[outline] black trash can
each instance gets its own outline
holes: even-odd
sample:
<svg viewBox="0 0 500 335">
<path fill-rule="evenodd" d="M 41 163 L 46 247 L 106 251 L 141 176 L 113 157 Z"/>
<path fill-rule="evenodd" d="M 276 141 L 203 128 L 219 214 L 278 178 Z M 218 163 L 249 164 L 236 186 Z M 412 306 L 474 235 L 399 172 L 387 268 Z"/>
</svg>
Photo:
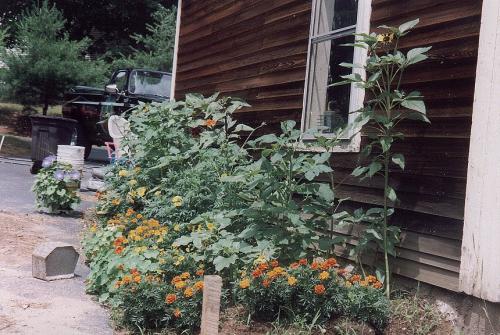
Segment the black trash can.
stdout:
<svg viewBox="0 0 500 335">
<path fill-rule="evenodd" d="M 35 115 L 30 117 L 32 125 L 32 133 L 31 156 L 33 163 L 31 170 L 31 173 L 35 174 L 40 170 L 43 159 L 48 156 L 57 154 L 57 145 L 67 145 L 71 144 L 72 138 L 75 132 L 77 121 L 76 120 L 60 117 Z"/>
</svg>

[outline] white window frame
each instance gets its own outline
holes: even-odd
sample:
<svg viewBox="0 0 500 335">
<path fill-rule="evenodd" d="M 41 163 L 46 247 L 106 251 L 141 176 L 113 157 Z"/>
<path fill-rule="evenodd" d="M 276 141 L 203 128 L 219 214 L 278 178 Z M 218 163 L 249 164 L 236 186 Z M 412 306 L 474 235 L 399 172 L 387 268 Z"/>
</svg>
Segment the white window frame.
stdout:
<svg viewBox="0 0 500 335">
<path fill-rule="evenodd" d="M 313 136 L 304 133 L 308 130 L 307 122 L 312 113 L 308 109 L 309 101 L 312 95 L 312 86 L 310 82 L 310 71 L 313 60 L 312 50 L 313 42 L 329 39 L 331 37 L 345 35 L 347 31 L 352 31 L 353 26 L 347 27 L 321 34 L 315 35 L 316 25 L 319 18 L 319 9 L 321 0 L 312 0 L 312 6 L 310 32 L 304 94 L 301 124 L 302 137 L 302 141 L 307 142 L 314 141 Z M 371 6 L 371 0 L 359 0 L 357 16 L 357 22 L 355 28 L 355 33 L 369 33 L 370 28 Z M 351 84 L 349 108 L 348 124 L 352 124 L 357 115 L 356 111 L 363 107 L 365 94 L 365 90 L 356 86 L 355 84 Z M 361 133 L 351 131 L 345 135 L 346 140 L 342 140 L 338 147 L 332 148 L 331 152 L 359 152 L 361 140 Z M 367 50 L 363 48 L 354 47 L 353 64 L 366 64 L 367 56 Z M 357 67 L 353 69 L 353 73 L 358 73 L 365 79 L 365 69 Z M 322 149 L 311 146 L 309 150 L 318 151 Z M 323 136 L 327 137 L 328 133 Z"/>
</svg>

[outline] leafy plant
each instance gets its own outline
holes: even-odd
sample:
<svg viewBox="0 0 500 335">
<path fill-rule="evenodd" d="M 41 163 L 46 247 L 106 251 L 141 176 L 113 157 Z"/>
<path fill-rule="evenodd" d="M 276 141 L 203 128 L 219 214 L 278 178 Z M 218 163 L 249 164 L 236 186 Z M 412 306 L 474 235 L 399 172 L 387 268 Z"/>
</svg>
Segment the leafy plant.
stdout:
<svg viewBox="0 0 500 335">
<path fill-rule="evenodd" d="M 38 208 L 46 208 L 49 212 L 53 213 L 72 210 L 80 203 L 80 199 L 76 191 L 77 183 L 80 179 L 80 172 L 72 170 L 70 165 L 58 163 L 53 155 L 45 158 L 42 164 L 43 168 L 39 171 L 32 189 L 35 194 L 36 204 Z"/>
<path fill-rule="evenodd" d="M 366 48 L 368 53 L 367 63 L 363 66 L 366 71 L 366 80 L 356 73 L 341 77 L 345 80 L 332 85 L 354 84 L 366 90 L 369 97 L 356 119 L 356 126 L 367 128 L 370 141 L 362 150 L 363 155 L 370 158 L 369 164 L 358 166 L 351 174 L 357 177 L 371 178 L 377 175 L 382 175 L 384 182 L 383 209 L 376 208 L 369 210 L 366 214 L 366 220 L 370 225 L 365 231 L 357 250 L 362 250 L 371 242 L 375 242 L 384 251 L 385 284 L 387 297 L 390 293 L 390 274 L 389 255 L 396 256 L 395 246 L 399 241 L 400 228 L 390 224 L 389 219 L 394 210 L 389 207 L 398 201 L 396 191 L 390 184 L 390 173 L 393 166 L 403 171 L 405 167 L 405 158 L 403 154 L 394 152 L 393 146 L 396 141 L 404 139 L 404 134 L 396 127 L 405 119 L 417 120 L 429 123 L 422 95 L 417 91 L 406 92 L 402 86 L 403 78 L 406 70 L 411 66 L 425 60 L 430 47 L 416 48 L 403 53 L 399 48 L 400 40 L 406 36 L 418 23 L 418 19 L 403 24 L 398 27 L 380 26 L 386 33 L 376 34 L 357 34 L 356 47 Z M 343 67 L 356 67 L 360 65 L 343 63 Z"/>
</svg>

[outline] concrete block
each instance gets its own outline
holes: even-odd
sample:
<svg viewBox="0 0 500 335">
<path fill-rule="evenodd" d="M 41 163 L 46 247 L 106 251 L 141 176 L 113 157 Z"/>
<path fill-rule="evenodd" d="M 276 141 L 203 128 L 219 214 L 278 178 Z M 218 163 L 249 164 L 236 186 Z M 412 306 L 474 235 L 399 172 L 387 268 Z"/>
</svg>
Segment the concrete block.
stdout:
<svg viewBox="0 0 500 335">
<path fill-rule="evenodd" d="M 60 279 L 65 279 L 74 277 L 74 273 L 79 256 L 78 253 L 72 245 L 64 242 L 44 242 L 35 247 L 32 256 L 32 275 L 36 278 L 48 281 Z"/>
</svg>

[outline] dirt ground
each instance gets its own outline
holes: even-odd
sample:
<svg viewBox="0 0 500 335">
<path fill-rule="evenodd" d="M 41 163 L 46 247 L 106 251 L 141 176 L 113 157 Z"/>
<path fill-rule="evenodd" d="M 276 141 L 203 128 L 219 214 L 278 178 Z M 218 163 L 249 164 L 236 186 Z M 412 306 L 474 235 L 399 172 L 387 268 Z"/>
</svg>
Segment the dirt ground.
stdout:
<svg viewBox="0 0 500 335">
<path fill-rule="evenodd" d="M 11 212 L 0 211 L 0 334 L 66 334 L 70 335 L 97 334 L 114 334 L 108 322 L 108 312 L 84 293 L 84 279 L 89 270 L 80 259 L 76 270 L 77 278 L 48 282 L 32 278 L 31 273 L 31 254 L 36 244 L 48 240 L 69 242 L 79 248 L 78 240 L 82 224 L 80 219 L 31 213 L 22 214 Z"/>
</svg>

